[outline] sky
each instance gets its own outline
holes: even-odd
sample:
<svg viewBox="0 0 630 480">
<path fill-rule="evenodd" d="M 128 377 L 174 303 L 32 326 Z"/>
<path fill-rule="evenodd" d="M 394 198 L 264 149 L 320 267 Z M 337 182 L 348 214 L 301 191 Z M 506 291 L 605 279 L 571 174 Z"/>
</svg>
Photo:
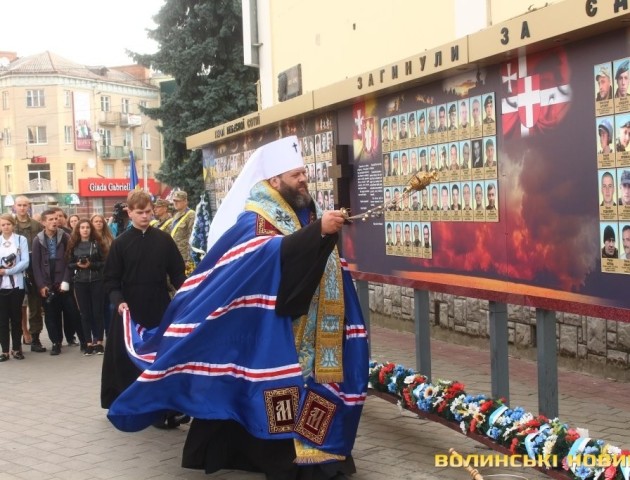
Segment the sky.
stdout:
<svg viewBox="0 0 630 480">
<path fill-rule="evenodd" d="M 134 63 L 125 53 L 126 49 L 141 53 L 154 53 L 157 49 L 157 44 L 148 38 L 145 30 L 156 28 L 152 18 L 159 11 L 166 0 L 109 0 L 105 1 L 83 0 L 6 0 L 2 2 L 3 23 L 0 27 L 0 51 L 16 52 L 19 57 L 50 51 L 67 59 L 80 64 L 114 66 L 126 65 Z"/>
</svg>

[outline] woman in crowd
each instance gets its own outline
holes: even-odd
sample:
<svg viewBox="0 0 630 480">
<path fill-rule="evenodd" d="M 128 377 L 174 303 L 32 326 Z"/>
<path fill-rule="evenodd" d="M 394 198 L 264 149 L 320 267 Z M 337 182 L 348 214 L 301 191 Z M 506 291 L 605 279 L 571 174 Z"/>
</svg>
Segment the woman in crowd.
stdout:
<svg viewBox="0 0 630 480">
<path fill-rule="evenodd" d="M 106 221 L 103 215 L 98 214 L 94 214 L 90 219 L 91 226 L 96 233 L 100 236 L 108 250 L 112 243 L 114 238 Z"/>
<path fill-rule="evenodd" d="M 24 360 L 21 345 L 22 332 L 21 317 L 22 319 L 21 308 L 25 293 L 23 273 L 29 265 L 29 251 L 26 237 L 13 233 L 17 221 L 9 214 L 1 214 L 0 219 L 0 342 L 2 349 L 0 356 L 0 363 L 9 360 L 11 354 L 15 359 Z M 9 351 L 10 342 L 13 346 L 13 350 Z"/>
<path fill-rule="evenodd" d="M 103 215 L 97 214 L 93 214 L 90 221 L 92 228 L 102 240 L 107 252 L 108 252 L 114 239 L 109 227 Z M 103 322 L 105 335 L 107 335 L 109 325 L 113 315 L 113 308 L 107 295 L 104 296 L 103 317 Z"/>
<path fill-rule="evenodd" d="M 126 204 L 119 202 L 114 205 L 114 210 L 111 222 L 109 226 L 113 237 L 116 238 L 126 230 L 131 227 L 131 223 L 129 218 Z"/>
<path fill-rule="evenodd" d="M 72 231 L 78 222 L 79 222 L 80 218 L 78 215 L 74 214 L 68 217 L 68 226 Z"/>
<path fill-rule="evenodd" d="M 103 305 L 104 299 L 103 274 L 104 261 L 107 251 L 103 241 L 93 229 L 88 219 L 81 219 L 74 229 L 67 247 L 66 254 L 68 261 L 68 267 L 73 273 L 74 288 L 81 316 L 81 322 L 84 333 L 86 344 L 84 355 L 104 354 L 103 341 Z"/>
</svg>

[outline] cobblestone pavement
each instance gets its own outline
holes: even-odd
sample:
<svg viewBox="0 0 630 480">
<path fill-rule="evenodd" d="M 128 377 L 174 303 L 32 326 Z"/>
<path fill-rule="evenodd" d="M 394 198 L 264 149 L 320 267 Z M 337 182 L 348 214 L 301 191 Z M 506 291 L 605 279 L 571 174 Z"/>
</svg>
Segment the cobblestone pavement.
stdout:
<svg viewBox="0 0 630 480">
<path fill-rule="evenodd" d="M 138 433 L 128 434 L 113 429 L 99 405 L 99 388 L 102 356 L 83 357 L 78 348 L 64 346 L 60 357 L 33 353 L 25 346 L 25 361 L 11 360 L 0 365 L 1 390 L 0 479 L 209 479 L 251 480 L 264 479 L 264 475 L 225 471 L 210 475 L 180 468 L 181 454 L 187 431 L 185 426 L 169 431 L 150 428 Z M 416 417 L 379 398 L 369 397 L 365 406 L 354 452 L 358 473 L 351 478 L 356 480 L 389 479 L 465 479 L 470 477 L 463 469 L 434 467 L 434 455 L 447 452 L 451 446 L 463 454 L 491 452 L 488 448 L 442 425 Z M 591 436 L 628 448 L 630 443 L 627 427 L 630 423 L 630 385 L 563 370 L 560 374 L 560 418 L 573 426 L 588 428 Z M 468 393 L 490 393 L 489 352 L 433 340 L 432 345 L 433 378 L 453 379 L 465 383 Z M 411 368 L 415 365 L 414 335 L 373 326 L 371 339 L 372 357 L 378 361 L 393 361 Z M 532 362 L 510 359 L 511 403 L 536 412 L 536 365 Z M 499 468 L 481 470 L 485 478 L 502 479 L 542 479 L 548 477 L 532 469 Z"/>
</svg>

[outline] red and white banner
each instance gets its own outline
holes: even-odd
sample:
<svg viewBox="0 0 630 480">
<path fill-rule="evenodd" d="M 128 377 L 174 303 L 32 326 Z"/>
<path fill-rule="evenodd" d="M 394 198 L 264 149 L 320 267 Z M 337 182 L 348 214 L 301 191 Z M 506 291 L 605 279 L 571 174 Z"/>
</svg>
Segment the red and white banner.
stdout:
<svg viewBox="0 0 630 480">
<path fill-rule="evenodd" d="M 524 137 L 538 133 L 542 133 L 557 126 L 564 118 L 569 109 L 572 96 L 572 91 L 570 83 L 570 70 L 566 53 L 564 49 L 559 48 L 521 57 L 501 65 L 501 79 L 503 87 L 502 112 L 503 136 L 519 136 Z"/>
</svg>

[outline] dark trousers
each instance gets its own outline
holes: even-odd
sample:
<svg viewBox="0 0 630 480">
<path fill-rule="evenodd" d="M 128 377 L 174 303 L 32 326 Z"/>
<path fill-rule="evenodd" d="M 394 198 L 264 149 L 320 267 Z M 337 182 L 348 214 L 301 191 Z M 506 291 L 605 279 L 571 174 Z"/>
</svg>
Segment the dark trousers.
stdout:
<svg viewBox="0 0 630 480">
<path fill-rule="evenodd" d="M 62 318 L 65 322 L 74 331 L 81 332 L 80 337 L 83 337 L 80 320 L 80 315 L 72 292 L 55 293 L 54 299 L 49 298 L 43 301 L 46 328 L 48 332 L 49 337 L 53 344 L 57 343 L 62 344 L 64 330 L 62 324 Z"/>
<path fill-rule="evenodd" d="M 0 343 L 3 353 L 9 352 L 11 339 L 14 351 L 21 350 L 22 325 L 21 327 L 21 308 L 23 301 L 25 292 L 23 289 L 16 288 L 12 289 L 4 289 L 0 290 Z"/>
<path fill-rule="evenodd" d="M 79 309 L 84 338 L 87 343 L 93 343 L 103 340 L 103 333 L 104 329 L 103 322 L 103 303 L 104 299 L 103 284 L 102 280 L 91 282 L 75 282 L 74 287 Z"/>
</svg>

